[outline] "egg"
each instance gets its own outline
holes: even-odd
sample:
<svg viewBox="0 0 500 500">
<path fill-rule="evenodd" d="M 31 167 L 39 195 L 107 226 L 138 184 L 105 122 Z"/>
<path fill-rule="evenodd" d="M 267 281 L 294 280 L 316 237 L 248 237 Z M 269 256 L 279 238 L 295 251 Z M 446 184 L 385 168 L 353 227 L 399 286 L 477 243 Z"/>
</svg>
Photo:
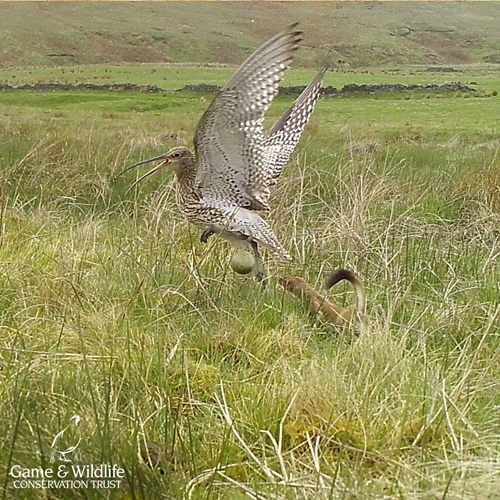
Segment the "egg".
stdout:
<svg viewBox="0 0 500 500">
<path fill-rule="evenodd" d="M 254 256 L 250 253 L 246 251 L 241 250 L 234 253 L 231 259 L 230 264 L 232 270 L 239 274 L 247 274 L 251 272 L 254 268 L 255 264 L 255 260 Z"/>
</svg>

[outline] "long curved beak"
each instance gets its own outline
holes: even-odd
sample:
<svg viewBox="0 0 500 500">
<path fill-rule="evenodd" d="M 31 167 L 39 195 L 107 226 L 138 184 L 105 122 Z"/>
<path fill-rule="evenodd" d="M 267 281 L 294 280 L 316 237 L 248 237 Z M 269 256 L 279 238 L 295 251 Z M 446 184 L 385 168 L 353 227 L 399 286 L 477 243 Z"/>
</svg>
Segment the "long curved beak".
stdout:
<svg viewBox="0 0 500 500">
<path fill-rule="evenodd" d="M 147 177 L 157 172 L 169 164 L 169 160 L 164 158 L 164 154 L 156 157 L 144 160 L 137 163 L 128 167 L 117 175 L 114 180 L 116 181 L 120 176 L 132 169 L 139 166 L 155 161 L 161 160 L 163 159 L 164 161 L 143 175 L 130 186 L 127 190 L 128 191 L 132 189 L 140 182 Z"/>
</svg>

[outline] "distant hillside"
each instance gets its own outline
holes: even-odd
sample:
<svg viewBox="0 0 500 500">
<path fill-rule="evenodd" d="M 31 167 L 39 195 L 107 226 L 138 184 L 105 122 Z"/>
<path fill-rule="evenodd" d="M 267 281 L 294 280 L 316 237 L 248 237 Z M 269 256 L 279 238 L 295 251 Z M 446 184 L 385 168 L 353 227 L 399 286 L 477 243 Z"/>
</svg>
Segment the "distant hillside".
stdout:
<svg viewBox="0 0 500 500">
<path fill-rule="evenodd" d="M 297 66 L 317 66 L 331 47 L 336 62 L 350 67 L 416 64 L 500 63 L 500 4 L 491 2 L 274 2 L 0 2 L 0 67 L 101 63 L 178 62 L 238 64 L 265 39 L 287 25 L 298 20 L 305 33 L 304 47 L 298 53 Z"/>
</svg>

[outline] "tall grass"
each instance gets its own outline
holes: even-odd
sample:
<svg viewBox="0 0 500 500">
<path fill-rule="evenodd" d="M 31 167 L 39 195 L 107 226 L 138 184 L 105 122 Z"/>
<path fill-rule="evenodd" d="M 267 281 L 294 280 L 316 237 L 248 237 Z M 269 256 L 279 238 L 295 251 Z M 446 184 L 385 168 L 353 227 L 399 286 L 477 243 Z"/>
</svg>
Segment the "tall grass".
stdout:
<svg viewBox="0 0 500 500">
<path fill-rule="evenodd" d="M 135 142 L 144 123 L 140 117 L 127 126 L 105 127 L 100 118 L 80 121 L 76 127 L 35 113 L 37 120 L 20 119 L 2 122 L 0 272 L 0 358 L 1 464 L 4 473 L 15 463 L 29 468 L 50 466 L 50 442 L 75 413 L 82 416 L 81 463 L 119 463 L 127 472 L 120 490 L 14 490 L 7 474 L 3 483 L 3 498 L 416 498 L 493 498 L 499 485 L 499 321 L 498 153 L 473 134 L 454 144 L 430 138 L 399 135 L 397 142 L 390 131 L 351 129 L 330 133 L 316 120 L 289 165 L 274 198 L 274 212 L 269 216 L 281 240 L 296 258 L 292 264 L 283 264 L 266 255 L 270 285 L 264 290 L 250 278 L 234 275 L 228 267 L 229 249 L 215 238 L 202 246 L 198 233 L 177 214 L 171 178 L 158 176 L 127 193 L 133 174 L 114 182 L 114 174 L 154 147 L 155 130 L 143 132 L 144 143 Z M 277 286 L 277 277 L 295 272 L 320 287 L 327 270 L 341 266 L 357 270 L 366 282 L 371 328 L 361 336 L 312 323 L 296 301 Z M 162 473 L 148 468 L 140 456 L 151 442 L 159 444 Z M 338 302 L 352 301 L 350 289 L 339 287 Z M 189 137 L 191 118 L 171 117 L 184 128 Z M 361 141 L 378 143 L 375 148 L 352 148 Z"/>
</svg>

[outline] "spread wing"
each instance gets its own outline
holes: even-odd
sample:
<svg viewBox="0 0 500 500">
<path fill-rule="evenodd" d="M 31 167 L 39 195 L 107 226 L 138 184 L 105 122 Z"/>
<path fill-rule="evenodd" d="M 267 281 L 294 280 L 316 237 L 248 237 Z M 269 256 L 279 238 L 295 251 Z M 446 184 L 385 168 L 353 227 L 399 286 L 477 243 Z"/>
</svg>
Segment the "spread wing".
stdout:
<svg viewBox="0 0 500 500">
<path fill-rule="evenodd" d="M 201 119 L 196 130 L 194 141 L 198 165 L 197 182 L 206 193 L 245 208 L 254 209 L 267 208 L 268 187 L 266 183 L 265 140 L 262 126 L 265 113 L 278 91 L 278 86 L 285 70 L 292 61 L 293 54 L 302 38 L 295 24 L 268 41 L 245 61 L 218 94 Z"/>
<path fill-rule="evenodd" d="M 276 184 L 278 178 L 281 174 L 285 165 L 300 139 L 302 133 L 309 120 L 320 93 L 323 78 L 328 68 L 327 66 L 318 72 L 313 80 L 304 90 L 293 104 L 265 135 L 264 142 L 265 155 L 264 160 L 266 165 L 265 170 L 267 177 L 267 185 L 272 186 Z"/>
</svg>

